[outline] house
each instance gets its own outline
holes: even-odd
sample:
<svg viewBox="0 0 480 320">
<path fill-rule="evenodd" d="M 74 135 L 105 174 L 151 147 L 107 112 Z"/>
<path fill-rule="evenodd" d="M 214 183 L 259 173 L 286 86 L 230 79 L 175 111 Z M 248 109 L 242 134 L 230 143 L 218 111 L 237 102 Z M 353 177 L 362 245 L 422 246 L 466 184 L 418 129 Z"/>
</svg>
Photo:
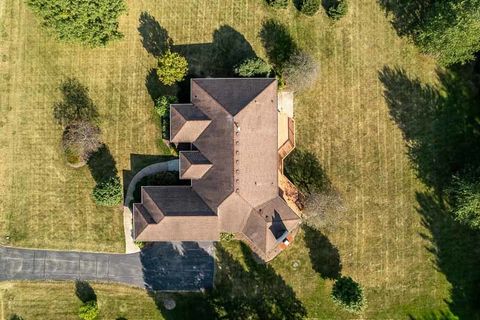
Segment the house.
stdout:
<svg viewBox="0 0 480 320">
<path fill-rule="evenodd" d="M 279 187 L 279 175 L 283 176 L 283 159 L 293 147 L 293 141 L 288 141 L 290 127 L 279 129 L 279 123 L 289 125 L 291 119 L 277 110 L 277 80 L 265 78 L 243 78 L 225 79 L 191 79 L 191 104 L 172 104 L 170 108 L 170 142 L 186 150 L 179 152 L 179 174 L 181 179 L 191 180 L 191 184 L 186 186 L 146 186 L 141 189 L 141 202 L 133 205 L 134 237 L 139 241 L 195 241 L 218 240 L 221 232 L 237 233 L 265 260 L 270 260 L 279 252 L 278 248 L 287 245 L 290 233 L 300 225 L 300 218 L 281 196 L 282 192 Z"/>
</svg>

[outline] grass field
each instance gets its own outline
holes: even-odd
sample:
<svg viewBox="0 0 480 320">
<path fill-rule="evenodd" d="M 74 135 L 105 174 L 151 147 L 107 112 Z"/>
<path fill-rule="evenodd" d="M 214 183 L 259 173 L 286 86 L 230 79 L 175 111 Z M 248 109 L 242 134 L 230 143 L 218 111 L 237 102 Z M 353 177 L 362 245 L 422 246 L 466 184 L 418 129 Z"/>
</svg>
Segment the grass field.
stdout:
<svg viewBox="0 0 480 320">
<path fill-rule="evenodd" d="M 313 54 L 320 63 L 320 76 L 314 87 L 296 96 L 297 145 L 315 153 L 332 183 L 340 192 L 347 208 L 346 217 L 332 230 L 321 230 L 330 243 L 338 249 L 342 273 L 351 276 L 364 286 L 369 307 L 361 317 L 372 319 L 405 319 L 409 315 L 420 318 L 447 310 L 451 285 L 436 267 L 434 254 L 430 251 L 430 231 L 421 223 L 416 194 L 426 190 L 417 179 L 408 157 L 401 132 L 390 118 L 378 73 L 386 66 L 403 68 L 410 77 L 436 85 L 436 62 L 418 52 L 413 46 L 397 36 L 377 2 L 373 0 L 350 0 L 348 16 L 333 24 L 322 10 L 314 17 L 300 16 L 292 6 L 286 11 L 273 11 L 263 6 L 260 0 L 228 0 L 128 1 L 128 14 L 122 17 L 120 27 L 126 38 L 103 49 L 85 49 L 75 45 L 59 44 L 42 29 L 22 1 L 5 0 L 0 7 L 0 80 L 0 194 L 0 234 L 4 243 L 7 235 L 11 245 L 110 251 L 121 251 L 123 244 L 120 211 L 95 207 L 88 195 L 94 183 L 87 168 L 76 171 L 66 167 L 59 151 L 61 129 L 53 123 L 51 109 L 59 94 L 57 89 L 62 79 L 74 76 L 87 86 L 104 119 L 102 131 L 120 172 L 130 169 L 130 154 L 158 154 L 159 131 L 153 120 L 151 99 L 145 84 L 146 75 L 156 62 L 143 48 L 138 30 L 140 13 L 146 11 L 154 17 L 178 45 L 190 46 L 190 50 L 213 41 L 212 36 L 217 28 L 225 24 L 242 34 L 259 56 L 266 57 L 258 34 L 263 20 L 272 17 L 286 24 L 298 46 Z M 357 316 L 343 312 L 332 303 L 328 293 L 333 281 L 321 278 L 311 265 L 309 247 L 301 236 L 290 249 L 272 263 L 274 269 L 294 291 L 312 319 L 351 319 Z M 27 289 L 32 296 L 40 296 L 47 290 L 58 293 L 70 290 L 68 284 L 53 284 L 46 287 L 34 284 L 14 285 L 9 291 L 12 296 L 23 296 Z M 112 286 L 112 301 L 128 295 L 131 300 L 137 293 Z M 26 314 L 31 305 L 12 302 L 10 310 Z M 74 298 L 59 300 L 58 304 L 75 305 Z M 242 261 L 242 254 L 231 244 L 231 251 Z M 56 305 L 50 305 L 44 312 L 58 312 Z M 33 304 L 40 309 L 44 302 L 40 300 Z"/>
</svg>

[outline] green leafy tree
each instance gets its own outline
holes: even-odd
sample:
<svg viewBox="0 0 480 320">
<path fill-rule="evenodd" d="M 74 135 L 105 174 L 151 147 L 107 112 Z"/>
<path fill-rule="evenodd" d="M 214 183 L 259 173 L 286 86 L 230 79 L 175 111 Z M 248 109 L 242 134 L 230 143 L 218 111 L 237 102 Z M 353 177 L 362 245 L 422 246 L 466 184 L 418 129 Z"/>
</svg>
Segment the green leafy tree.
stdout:
<svg viewBox="0 0 480 320">
<path fill-rule="evenodd" d="M 176 96 L 169 95 L 165 95 L 160 97 L 155 100 L 155 110 L 156 112 L 162 119 L 168 116 L 170 104 L 173 104 L 178 102 L 178 100 Z"/>
<path fill-rule="evenodd" d="M 188 69 L 188 63 L 185 57 L 184 57 L 178 53 L 172 52 L 169 49 L 166 53 L 161 56 L 158 60 L 158 67 L 157 72 L 158 76 L 162 83 L 166 85 L 172 85 L 178 82 L 183 80 L 187 73 Z"/>
<path fill-rule="evenodd" d="M 78 315 L 80 319 L 85 320 L 96 320 L 98 317 L 99 310 L 96 301 L 89 301 L 80 306 Z"/>
<path fill-rule="evenodd" d="M 318 11 L 320 7 L 321 3 L 321 0 L 296 0 L 296 5 L 297 9 L 301 11 L 302 13 L 306 15 L 311 16 L 315 15 Z"/>
<path fill-rule="evenodd" d="M 285 164 L 285 174 L 302 192 L 308 195 L 327 190 L 330 186 L 330 184 L 316 157 L 313 153 L 299 149 L 295 149 L 286 159 Z"/>
<path fill-rule="evenodd" d="M 123 197 L 122 190 L 122 186 L 119 177 L 110 177 L 98 183 L 93 190 L 92 195 L 94 200 L 96 204 L 103 206 L 114 206 L 119 205 L 122 201 Z"/>
<path fill-rule="evenodd" d="M 449 191 L 453 199 L 453 206 L 452 210 L 455 220 L 472 228 L 480 230 L 480 181 L 473 181 L 463 178 L 455 177 Z"/>
<path fill-rule="evenodd" d="M 362 311 L 365 306 L 365 300 L 362 287 L 350 277 L 343 276 L 336 280 L 333 286 L 331 295 L 334 302 L 347 310 L 351 312 L 357 313 Z"/>
<path fill-rule="evenodd" d="M 344 16 L 345 16 L 348 10 L 348 5 L 346 0 L 338 0 L 331 4 L 328 8 L 327 12 L 328 16 L 334 20 L 338 20 Z"/>
<path fill-rule="evenodd" d="M 480 0 L 451 0 L 447 1 L 435 1 L 420 26 L 418 33 L 414 38 L 424 52 L 431 54 L 437 57 L 442 65 L 450 65 L 456 63 L 463 63 L 474 59 L 474 54 L 480 50 Z"/>
<path fill-rule="evenodd" d="M 42 18 L 45 26 L 55 31 L 58 38 L 65 41 L 73 41 L 78 42 L 92 46 L 101 46 L 105 45 L 110 41 L 121 38 L 122 34 L 118 30 L 118 19 L 121 14 L 126 11 L 126 6 L 123 0 L 58 0 L 54 1 L 50 0 L 27 0 L 27 2 L 36 14 Z"/>
<path fill-rule="evenodd" d="M 266 3 L 270 6 L 276 9 L 284 9 L 288 7 L 288 4 L 289 0 L 266 0 Z"/>
<path fill-rule="evenodd" d="M 257 57 L 258 58 L 250 58 L 245 60 L 239 65 L 235 69 L 236 74 L 242 77 L 268 77 L 270 74 L 272 69 L 270 65 L 262 59 Z"/>
</svg>

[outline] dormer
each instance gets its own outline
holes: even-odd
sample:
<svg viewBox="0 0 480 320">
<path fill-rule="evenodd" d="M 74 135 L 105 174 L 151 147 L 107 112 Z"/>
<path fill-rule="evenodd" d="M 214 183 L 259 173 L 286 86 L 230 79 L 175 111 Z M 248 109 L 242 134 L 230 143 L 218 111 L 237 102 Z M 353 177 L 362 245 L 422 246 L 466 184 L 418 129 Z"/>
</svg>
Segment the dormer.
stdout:
<svg viewBox="0 0 480 320">
<path fill-rule="evenodd" d="M 193 143 L 208 126 L 212 122 L 205 114 L 192 104 L 172 104 L 170 107 L 170 142 L 175 143 Z"/>
<path fill-rule="evenodd" d="M 180 179 L 189 179 L 196 180 L 200 179 L 209 171 L 212 166 L 212 164 L 201 152 L 197 151 L 182 151 L 179 153 L 180 167 Z"/>
</svg>

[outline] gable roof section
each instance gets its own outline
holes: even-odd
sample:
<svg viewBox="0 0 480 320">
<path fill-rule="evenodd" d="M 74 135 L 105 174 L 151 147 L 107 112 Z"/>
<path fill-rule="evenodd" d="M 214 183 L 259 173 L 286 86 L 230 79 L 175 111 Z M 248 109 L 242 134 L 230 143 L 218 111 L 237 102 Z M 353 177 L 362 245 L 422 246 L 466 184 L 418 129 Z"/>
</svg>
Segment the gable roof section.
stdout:
<svg viewBox="0 0 480 320">
<path fill-rule="evenodd" d="M 202 88 L 222 106 L 230 115 L 234 116 L 237 114 L 267 87 L 276 80 L 272 78 L 229 78 L 226 79 L 210 78 L 204 79 L 194 79 L 192 80 Z"/>
<path fill-rule="evenodd" d="M 133 205 L 135 239 L 142 241 L 183 241 L 218 240 L 219 235 L 218 228 L 218 217 L 192 189 L 190 186 L 154 186 L 150 187 L 142 187 L 142 203 Z M 156 219 L 151 215 L 157 215 Z M 151 207 L 153 202 L 155 207 Z"/>
<path fill-rule="evenodd" d="M 201 179 L 208 170 L 212 167 L 212 163 L 199 151 L 180 151 L 179 154 L 179 165 L 180 179 Z"/>
<path fill-rule="evenodd" d="M 211 120 L 196 107 L 192 104 L 172 104 L 170 107 L 170 141 L 175 143 L 180 142 L 194 142 L 205 129 L 210 124 Z"/>
</svg>

